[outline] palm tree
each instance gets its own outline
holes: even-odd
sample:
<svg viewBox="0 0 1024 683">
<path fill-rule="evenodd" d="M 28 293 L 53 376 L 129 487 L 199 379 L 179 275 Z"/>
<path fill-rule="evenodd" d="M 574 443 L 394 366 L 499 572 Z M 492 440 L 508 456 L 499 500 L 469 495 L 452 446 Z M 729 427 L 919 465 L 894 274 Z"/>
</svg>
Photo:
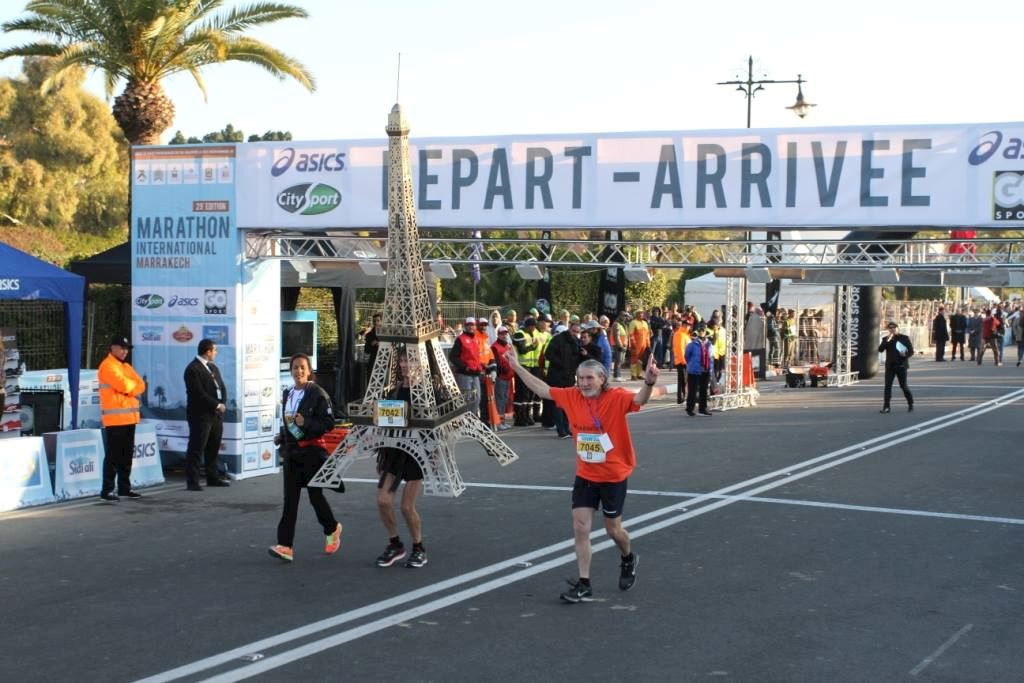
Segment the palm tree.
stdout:
<svg viewBox="0 0 1024 683">
<path fill-rule="evenodd" d="M 174 121 L 174 105 L 162 90 L 162 79 L 179 72 L 189 72 L 206 98 L 201 69 L 211 64 L 232 61 L 252 63 L 265 69 L 281 80 L 292 77 L 310 91 L 316 90 L 313 77 L 301 63 L 265 43 L 243 34 L 250 28 L 289 18 L 307 18 L 307 11 L 293 5 L 261 2 L 217 14 L 224 0 L 31 0 L 24 9 L 29 15 L 0 24 L 3 32 L 28 31 L 44 35 L 45 39 L 0 51 L 0 58 L 41 56 L 50 58 L 49 75 L 43 83 L 44 93 L 57 84 L 68 70 L 78 66 L 99 69 L 104 75 L 107 98 L 111 97 L 119 81 L 125 81 L 125 88 L 114 101 L 113 115 L 131 144 L 157 144 L 160 136 Z"/>
</svg>

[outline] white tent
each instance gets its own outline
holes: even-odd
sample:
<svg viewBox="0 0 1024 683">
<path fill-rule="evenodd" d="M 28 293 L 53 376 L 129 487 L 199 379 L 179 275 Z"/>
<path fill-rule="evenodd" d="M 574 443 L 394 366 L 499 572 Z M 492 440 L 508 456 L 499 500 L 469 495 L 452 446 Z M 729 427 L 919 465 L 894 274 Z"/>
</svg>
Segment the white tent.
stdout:
<svg viewBox="0 0 1024 683">
<path fill-rule="evenodd" d="M 986 287 L 973 287 L 969 289 L 969 296 L 975 300 L 982 300 L 988 303 L 995 303 L 999 301 L 999 298 L 994 294 L 990 288 Z"/>
<path fill-rule="evenodd" d="M 808 308 L 818 308 L 833 305 L 836 287 L 828 285 L 804 284 L 783 278 L 781 288 L 780 307 L 799 311 Z M 725 304 L 726 279 L 716 277 L 712 272 L 685 282 L 685 303 L 693 306 L 706 320 L 713 310 Z M 748 283 L 748 300 L 760 305 L 765 299 L 765 284 Z M 741 302 L 741 310 L 745 310 L 745 302 Z"/>
</svg>

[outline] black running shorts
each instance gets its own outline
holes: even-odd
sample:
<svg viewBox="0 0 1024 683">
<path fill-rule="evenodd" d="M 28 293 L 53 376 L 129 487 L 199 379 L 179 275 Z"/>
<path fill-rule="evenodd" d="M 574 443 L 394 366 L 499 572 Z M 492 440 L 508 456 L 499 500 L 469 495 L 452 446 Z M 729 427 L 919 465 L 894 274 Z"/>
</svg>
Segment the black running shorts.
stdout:
<svg viewBox="0 0 1024 683">
<path fill-rule="evenodd" d="M 378 483 L 378 489 L 383 487 L 386 474 L 391 474 L 395 477 L 390 489 L 393 493 L 403 480 L 408 481 L 423 480 L 423 473 L 416 459 L 399 449 L 385 447 L 378 450 L 378 467 L 381 474 Z"/>
<path fill-rule="evenodd" d="M 572 497 L 572 505 L 573 509 L 588 507 L 596 510 L 600 506 L 605 517 L 610 518 L 620 517 L 623 511 L 627 490 L 628 479 L 617 482 L 592 482 L 581 477 L 577 476 L 574 482 Z"/>
</svg>

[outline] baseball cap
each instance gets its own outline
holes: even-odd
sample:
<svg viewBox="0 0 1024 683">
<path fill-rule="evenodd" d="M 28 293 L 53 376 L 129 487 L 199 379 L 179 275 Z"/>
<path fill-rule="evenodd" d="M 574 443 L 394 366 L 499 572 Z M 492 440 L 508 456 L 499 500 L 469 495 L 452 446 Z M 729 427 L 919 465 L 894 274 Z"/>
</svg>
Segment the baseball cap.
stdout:
<svg viewBox="0 0 1024 683">
<path fill-rule="evenodd" d="M 582 325 L 582 329 L 594 329 L 600 327 L 600 323 L 592 320 Z"/>
<path fill-rule="evenodd" d="M 552 322 L 552 317 L 549 313 L 545 313 L 540 315 L 540 320 L 542 320 L 546 322 Z"/>
<path fill-rule="evenodd" d="M 131 349 L 133 346 L 129 341 L 127 337 L 118 335 L 119 336 L 115 336 L 111 339 L 110 346 L 120 346 L 126 349 Z"/>
<path fill-rule="evenodd" d="M 470 316 L 465 319 L 465 324 L 476 324 L 476 318 Z"/>
<path fill-rule="evenodd" d="M 537 326 L 536 325 L 536 319 L 532 317 L 527 317 L 523 322 L 523 327 Z"/>
<path fill-rule="evenodd" d="M 488 319 L 482 317 L 477 319 L 477 324 L 481 325 L 485 325 L 485 326 L 489 324 Z"/>
<path fill-rule="evenodd" d="M 508 328 L 504 325 L 501 325 L 497 327 L 497 333 L 508 332 Z"/>
</svg>

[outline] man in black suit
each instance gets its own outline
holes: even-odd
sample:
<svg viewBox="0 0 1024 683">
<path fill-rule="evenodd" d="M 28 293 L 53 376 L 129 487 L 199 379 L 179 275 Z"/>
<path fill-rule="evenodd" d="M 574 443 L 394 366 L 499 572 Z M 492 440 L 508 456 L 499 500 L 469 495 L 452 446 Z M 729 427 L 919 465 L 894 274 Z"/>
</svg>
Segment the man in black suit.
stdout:
<svg viewBox="0 0 1024 683">
<path fill-rule="evenodd" d="M 199 341 L 197 357 L 187 365 L 184 375 L 187 395 L 187 414 L 189 433 L 186 462 L 187 489 L 193 491 L 201 491 L 203 487 L 199 483 L 199 471 L 200 453 L 205 453 L 205 462 L 207 486 L 222 487 L 230 486 L 228 481 L 220 476 L 218 469 L 218 453 L 223 433 L 223 422 L 226 409 L 226 388 L 219 370 L 213 362 L 217 354 L 217 345 L 210 338 Z"/>
<path fill-rule="evenodd" d="M 891 321 L 888 325 L 888 335 L 882 341 L 878 350 L 886 354 L 885 366 L 884 403 L 880 413 L 889 413 L 893 379 L 897 379 L 908 405 L 908 411 L 914 411 L 914 398 L 908 387 L 907 380 L 907 373 L 909 366 L 909 358 L 914 355 L 914 350 L 909 337 L 899 333 L 897 322 Z"/>
<path fill-rule="evenodd" d="M 940 363 L 945 361 L 944 355 L 946 343 L 949 339 L 949 330 L 947 321 L 944 312 L 944 306 L 939 306 L 937 314 L 932 323 L 932 341 L 935 347 L 935 360 Z"/>
</svg>

